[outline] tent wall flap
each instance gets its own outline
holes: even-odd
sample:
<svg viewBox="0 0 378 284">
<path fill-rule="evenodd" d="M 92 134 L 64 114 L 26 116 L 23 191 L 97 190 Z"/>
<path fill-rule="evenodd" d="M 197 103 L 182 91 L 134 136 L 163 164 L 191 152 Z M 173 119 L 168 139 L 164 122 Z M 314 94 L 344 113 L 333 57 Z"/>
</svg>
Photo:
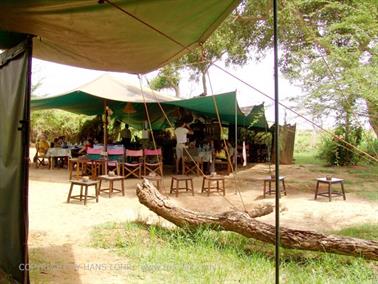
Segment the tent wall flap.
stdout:
<svg viewBox="0 0 378 284">
<path fill-rule="evenodd" d="M 0 98 L 0 128 L 1 132 L 0 155 L 0 233 L 0 270 L 10 275 L 19 282 L 28 283 L 28 272 L 19 268 L 27 263 L 27 227 L 28 223 L 27 214 L 27 184 L 28 174 L 27 170 L 28 166 L 27 160 L 28 154 L 28 144 L 24 142 L 28 140 L 28 122 L 25 118 L 25 112 L 28 113 L 28 108 L 27 103 L 30 93 L 30 89 L 28 92 L 28 77 L 31 63 L 30 44 L 22 43 L 16 47 L 6 51 L 0 55 Z M 25 122 L 22 131 L 17 131 L 21 121 Z"/>
<path fill-rule="evenodd" d="M 70 1 L 52 0 L 48 1 L 36 0 L 18 0 L 12 1 L 6 0 L 0 2 L 0 40 L 0 48 L 7 48 L 12 41 L 16 40 L 11 32 L 23 33 L 37 35 L 34 39 L 34 55 L 38 58 L 64 64 L 100 70 L 134 73 L 147 73 L 173 60 L 187 52 L 191 48 L 206 40 L 209 36 L 238 4 L 240 0 L 177 0 L 173 1 L 167 0 L 142 1 L 138 0 L 120 1 L 114 0 L 110 1 L 134 16 L 127 15 L 106 2 L 102 4 L 92 0 L 75 0 Z"/>
</svg>

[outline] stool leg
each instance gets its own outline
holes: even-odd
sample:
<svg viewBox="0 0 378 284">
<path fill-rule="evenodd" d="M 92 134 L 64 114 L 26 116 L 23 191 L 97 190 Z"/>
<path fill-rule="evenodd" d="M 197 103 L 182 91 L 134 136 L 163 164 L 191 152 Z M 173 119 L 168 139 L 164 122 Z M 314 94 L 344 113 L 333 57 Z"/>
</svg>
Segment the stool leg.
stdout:
<svg viewBox="0 0 378 284">
<path fill-rule="evenodd" d="M 84 201 L 84 205 L 86 205 L 87 199 L 88 189 L 88 185 L 85 185 L 85 192 Z"/>
<path fill-rule="evenodd" d="M 328 185 L 328 189 L 329 201 L 330 203 L 332 199 L 331 194 L 332 196 L 331 188 L 331 184 L 329 181 Z"/>
<path fill-rule="evenodd" d="M 68 163 L 69 178 L 71 181 L 72 177 L 72 164 L 70 160 Z"/>
<path fill-rule="evenodd" d="M 268 181 L 269 189 L 269 195 L 271 195 L 271 181 Z"/>
<path fill-rule="evenodd" d="M 225 181 L 223 178 L 222 180 L 223 194 L 224 197 L 225 195 Z"/>
<path fill-rule="evenodd" d="M 176 180 L 176 194 L 175 192 L 176 196 L 177 197 L 178 197 L 179 185 L 179 180 Z"/>
<path fill-rule="evenodd" d="M 282 179 L 282 183 L 284 195 L 286 196 L 287 195 L 286 190 L 284 179 Z"/>
<path fill-rule="evenodd" d="M 109 197 L 110 199 L 113 191 L 113 180 L 109 180 Z"/>
<path fill-rule="evenodd" d="M 207 196 L 211 195 L 210 194 L 210 179 L 208 179 L 208 185 L 207 192 Z"/>
<path fill-rule="evenodd" d="M 201 189 L 201 193 L 204 192 L 205 188 L 204 190 L 205 182 L 205 177 L 203 177 L 202 185 Z"/>
<path fill-rule="evenodd" d="M 317 198 L 319 186 L 319 181 L 317 181 L 315 195 L 315 199 L 314 197 L 315 201 Z"/>
<path fill-rule="evenodd" d="M 82 193 L 83 189 L 83 185 L 81 185 L 80 192 L 80 201 L 82 201 L 82 196 L 84 195 Z"/>
<path fill-rule="evenodd" d="M 99 189 L 98 190 L 100 195 L 101 193 L 101 192 L 102 178 L 101 180 L 100 178 L 99 185 Z"/>
<path fill-rule="evenodd" d="M 173 190 L 173 186 L 174 180 L 175 179 L 171 178 L 171 183 L 170 190 L 170 194 L 171 194 Z"/>
<path fill-rule="evenodd" d="M 71 184 L 69 192 L 67 199 L 67 203 L 71 202 L 70 201 L 71 196 L 73 188 L 73 184 L 71 181 Z"/>
<path fill-rule="evenodd" d="M 121 181 L 121 185 L 122 195 L 125 196 L 124 185 L 124 180 L 122 177 Z"/>
<path fill-rule="evenodd" d="M 343 195 L 343 199 L 346 200 L 346 197 L 343 183 L 341 180 L 341 187 Z"/>
<path fill-rule="evenodd" d="M 95 189 L 96 203 L 98 203 L 98 196 L 99 194 L 97 184 L 95 184 Z"/>
<path fill-rule="evenodd" d="M 194 196 L 194 190 L 193 181 L 191 178 L 190 180 L 192 193 L 192 196 Z"/>
<path fill-rule="evenodd" d="M 264 180 L 264 184 L 263 193 L 263 198 L 265 198 L 266 194 L 266 185 L 267 181 Z"/>
</svg>

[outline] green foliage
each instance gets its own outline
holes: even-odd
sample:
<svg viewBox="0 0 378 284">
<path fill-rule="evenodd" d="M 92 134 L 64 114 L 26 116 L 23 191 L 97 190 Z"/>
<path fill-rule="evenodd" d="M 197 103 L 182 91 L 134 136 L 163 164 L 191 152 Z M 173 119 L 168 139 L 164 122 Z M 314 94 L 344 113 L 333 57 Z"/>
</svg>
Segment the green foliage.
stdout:
<svg viewBox="0 0 378 284">
<path fill-rule="evenodd" d="M 157 76 L 151 80 L 149 84 L 151 89 L 158 90 L 169 88 L 167 89 L 173 89 L 176 93 L 176 97 L 180 97 L 179 87 L 180 77 L 179 71 L 178 71 L 176 66 L 175 63 L 170 64 L 166 65 L 160 69 Z"/>
<path fill-rule="evenodd" d="M 83 124 L 88 120 L 88 116 L 73 114 L 65 111 L 59 110 L 42 110 L 40 111 L 33 111 L 31 114 L 31 141 L 35 142 L 39 134 L 43 133 L 47 135 L 48 141 L 53 141 L 55 138 L 63 135 L 66 136 L 66 140 L 72 143 L 81 141 L 78 134 Z"/>
<path fill-rule="evenodd" d="M 297 130 L 295 139 L 295 143 L 294 150 L 295 154 L 298 153 L 313 152 L 313 150 L 315 150 L 318 143 L 317 139 L 313 132 L 314 131 L 308 130 L 301 131 Z"/>
<path fill-rule="evenodd" d="M 141 223 L 108 223 L 95 228 L 92 233 L 92 246 L 111 249 L 127 259 L 130 264 L 128 274 L 130 283 L 134 280 L 152 283 L 274 283 L 274 246 L 255 240 L 246 238 L 236 233 L 213 231 L 206 227 L 202 227 L 196 230 L 181 228 L 168 229 L 153 225 L 149 226 Z M 362 259 L 321 253 L 282 249 L 281 254 L 281 280 L 286 283 L 374 283 L 378 278 L 369 262 Z M 356 232 L 356 237 L 360 233 Z"/>
<path fill-rule="evenodd" d="M 360 145 L 362 137 L 362 128 L 358 127 L 354 127 L 347 132 L 345 127 L 339 126 L 334 133 L 338 138 L 326 136 L 322 139 L 322 143 L 319 148 L 319 158 L 326 160 L 329 165 L 343 166 L 352 165 L 356 165 L 360 159 L 360 154 L 355 151 L 349 144 L 356 146 L 356 147 Z M 345 141 L 350 144 L 343 142 Z"/>
<path fill-rule="evenodd" d="M 374 134 L 367 132 L 365 133 L 364 134 L 363 139 L 361 145 L 361 150 L 376 158 L 378 158 L 378 139 L 374 137 Z"/>
<path fill-rule="evenodd" d="M 102 117 L 103 116 L 99 115 L 91 119 L 86 120 L 82 125 L 80 129 L 80 131 L 78 131 L 78 137 L 79 141 L 84 141 L 89 137 L 98 141 L 103 141 L 103 132 L 103 124 Z"/>
</svg>

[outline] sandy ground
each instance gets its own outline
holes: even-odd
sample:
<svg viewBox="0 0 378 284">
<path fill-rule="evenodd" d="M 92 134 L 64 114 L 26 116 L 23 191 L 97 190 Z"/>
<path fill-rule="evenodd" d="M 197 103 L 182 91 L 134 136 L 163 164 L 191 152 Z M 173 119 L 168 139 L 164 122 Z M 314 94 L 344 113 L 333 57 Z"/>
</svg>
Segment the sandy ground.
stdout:
<svg viewBox="0 0 378 284">
<path fill-rule="evenodd" d="M 141 180 L 129 179 L 125 182 L 126 195 L 115 194 L 110 198 L 105 194 L 100 197 L 99 204 L 91 199 L 86 206 L 78 202 L 66 203 L 69 186 L 67 169 L 58 169 L 50 170 L 41 168 L 36 169 L 31 165 L 30 172 L 30 197 L 29 204 L 30 226 L 29 243 L 33 269 L 37 279 L 46 283 L 130 283 L 127 278 L 127 261 L 106 250 L 91 248 L 89 243 L 90 239 L 90 232 L 93 226 L 107 222 L 122 222 L 128 220 L 142 219 L 148 222 L 167 222 L 139 203 L 135 193 L 136 185 Z M 378 222 L 378 203 L 365 201 L 348 192 L 348 185 L 346 185 L 347 197 L 346 202 L 339 197 L 330 202 L 324 197 L 314 201 L 315 174 L 303 167 L 293 165 L 281 167 L 282 174 L 287 176 L 286 181 L 288 195 L 281 199 L 281 225 L 286 227 L 324 232 L 356 224 Z M 273 196 L 262 199 L 262 190 L 263 182 L 259 179 L 268 174 L 268 165 L 256 165 L 245 170 L 239 171 L 237 180 L 231 179 L 226 182 L 227 193 L 225 198 L 215 193 L 208 196 L 200 193 L 201 177 L 194 177 L 195 197 L 188 193 L 180 193 L 177 198 L 170 194 L 169 197 L 180 206 L 198 211 L 221 212 L 234 208 L 243 209 L 242 199 L 246 209 L 252 208 L 256 203 L 267 202 L 275 203 Z M 302 187 L 290 185 L 290 179 L 313 181 L 313 187 L 309 188 L 308 184 Z M 170 176 L 165 176 L 163 193 L 169 194 Z M 270 214 L 259 219 L 265 222 L 274 224 L 274 214 Z"/>
</svg>

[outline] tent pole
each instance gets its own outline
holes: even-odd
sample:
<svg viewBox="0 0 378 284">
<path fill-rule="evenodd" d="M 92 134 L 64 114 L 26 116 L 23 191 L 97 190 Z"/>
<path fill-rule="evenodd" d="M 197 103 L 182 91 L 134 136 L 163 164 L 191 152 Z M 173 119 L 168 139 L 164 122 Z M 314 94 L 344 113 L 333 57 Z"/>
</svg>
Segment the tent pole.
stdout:
<svg viewBox="0 0 378 284">
<path fill-rule="evenodd" d="M 235 167 L 235 179 L 237 175 L 237 155 L 238 151 L 237 136 L 238 125 L 237 114 L 237 106 L 236 91 L 235 94 L 235 109 L 234 107 L 235 115 L 235 146 L 234 155 Z M 236 186 L 235 189 L 235 194 L 237 193 L 236 190 Z"/>
<path fill-rule="evenodd" d="M 107 101 L 105 98 L 104 103 L 105 120 L 103 125 L 104 129 L 104 151 L 107 152 L 107 148 L 108 134 L 108 118 L 107 105 Z"/>
<path fill-rule="evenodd" d="M 279 203 L 280 192 L 279 187 L 279 128 L 279 99 L 278 76 L 278 0 L 273 0 L 273 10 L 274 32 L 273 36 L 274 54 L 274 84 L 275 98 L 274 102 L 275 112 L 275 137 L 274 141 L 275 157 L 275 229 L 276 227 L 275 236 L 275 283 L 279 284 L 280 252 L 279 248 L 280 246 L 280 236 Z"/>
</svg>

